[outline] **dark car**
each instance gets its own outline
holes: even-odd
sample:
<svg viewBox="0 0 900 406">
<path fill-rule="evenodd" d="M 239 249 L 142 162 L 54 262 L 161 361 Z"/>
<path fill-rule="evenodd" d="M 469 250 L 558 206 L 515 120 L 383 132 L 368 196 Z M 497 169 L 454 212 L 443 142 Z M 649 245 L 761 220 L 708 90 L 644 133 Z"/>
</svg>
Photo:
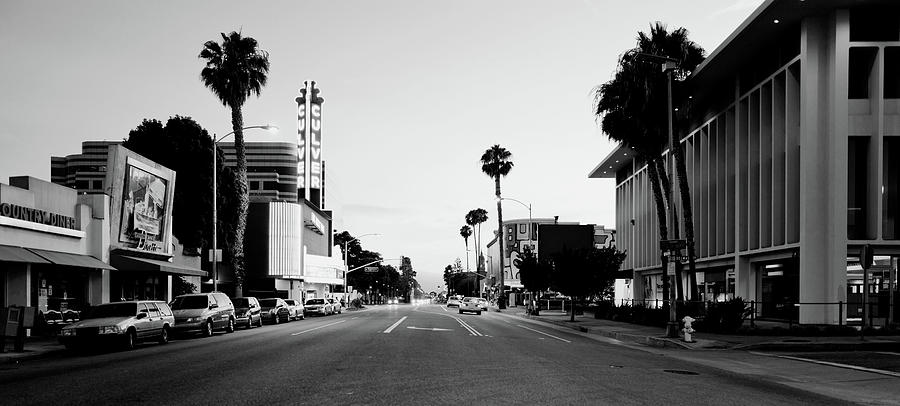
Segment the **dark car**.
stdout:
<svg viewBox="0 0 900 406">
<path fill-rule="evenodd" d="M 175 326 L 173 333 L 199 332 L 206 336 L 211 336 L 215 330 L 223 330 L 229 333 L 233 332 L 235 327 L 235 310 L 231 300 L 228 296 L 221 292 L 189 294 L 176 297 L 170 304 L 175 316 Z"/>
<path fill-rule="evenodd" d="M 156 341 L 162 344 L 168 343 L 169 334 L 175 322 L 172 311 L 166 303 L 161 301 L 129 301 L 100 304 L 81 314 L 81 321 L 68 325 L 61 329 L 58 337 L 60 342 L 70 349 L 77 347 L 89 345 L 118 344 L 127 349 L 133 349 L 138 341 Z"/>
<path fill-rule="evenodd" d="M 261 328 L 262 324 L 262 317 L 260 304 L 257 298 L 253 297 L 240 297 L 232 299 L 232 302 L 235 308 L 235 317 L 237 325 L 246 327 L 248 329 L 255 325 Z"/>
<path fill-rule="evenodd" d="M 290 311 L 287 304 L 283 299 L 277 298 L 265 298 L 259 300 L 261 307 L 262 317 L 264 321 L 272 322 L 273 324 L 277 324 L 290 321 Z"/>
</svg>

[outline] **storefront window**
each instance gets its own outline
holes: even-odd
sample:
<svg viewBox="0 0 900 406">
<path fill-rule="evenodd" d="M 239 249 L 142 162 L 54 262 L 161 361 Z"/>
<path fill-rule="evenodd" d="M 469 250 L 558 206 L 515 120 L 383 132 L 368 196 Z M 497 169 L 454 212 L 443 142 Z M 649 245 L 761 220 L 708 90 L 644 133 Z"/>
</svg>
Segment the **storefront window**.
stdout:
<svg viewBox="0 0 900 406">
<path fill-rule="evenodd" d="M 733 268 L 714 271 L 698 272 L 697 282 L 700 293 L 700 299 L 704 301 L 721 302 L 730 300 L 734 298 L 735 287 L 734 274 Z"/>
<path fill-rule="evenodd" d="M 33 303 L 48 321 L 61 321 L 78 319 L 81 311 L 90 305 L 87 298 L 89 278 L 88 271 L 81 268 L 36 264 L 31 267 L 33 271 L 32 288 Z"/>
<path fill-rule="evenodd" d="M 785 320 L 797 320 L 799 307 L 795 306 L 799 300 L 799 269 L 795 260 L 783 260 L 777 262 L 758 265 L 757 272 L 759 279 L 759 287 L 761 306 L 760 317 Z"/>
<path fill-rule="evenodd" d="M 110 280 L 110 301 L 151 300 L 166 300 L 167 286 L 167 279 L 166 275 L 156 272 L 134 272 L 122 271 L 113 273 Z"/>
<path fill-rule="evenodd" d="M 847 299 L 845 319 L 848 324 L 861 324 L 863 315 L 863 293 L 868 290 L 867 308 L 869 312 L 866 316 L 872 325 L 881 326 L 887 325 L 893 314 L 891 309 L 900 298 L 897 294 L 897 271 L 898 257 L 876 256 L 873 265 L 869 268 L 867 276 L 868 283 L 864 286 L 864 271 L 857 257 L 849 257 L 847 265 Z"/>
</svg>

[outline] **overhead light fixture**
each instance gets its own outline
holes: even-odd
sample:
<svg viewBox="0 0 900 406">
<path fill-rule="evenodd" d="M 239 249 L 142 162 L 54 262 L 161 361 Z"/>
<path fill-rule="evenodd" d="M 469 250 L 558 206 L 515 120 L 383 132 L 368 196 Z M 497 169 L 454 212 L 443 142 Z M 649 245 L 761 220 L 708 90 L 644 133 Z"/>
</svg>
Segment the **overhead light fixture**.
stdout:
<svg viewBox="0 0 900 406">
<path fill-rule="evenodd" d="M 772 21 L 776 24 L 779 24 L 780 22 L 780 20 L 776 19 L 775 19 Z"/>
</svg>

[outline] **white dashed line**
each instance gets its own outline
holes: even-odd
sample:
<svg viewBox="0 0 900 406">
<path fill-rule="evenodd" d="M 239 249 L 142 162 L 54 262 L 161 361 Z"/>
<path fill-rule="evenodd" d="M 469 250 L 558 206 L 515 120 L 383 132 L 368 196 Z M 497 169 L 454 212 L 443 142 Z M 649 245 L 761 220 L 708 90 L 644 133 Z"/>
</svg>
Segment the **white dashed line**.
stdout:
<svg viewBox="0 0 900 406">
<path fill-rule="evenodd" d="M 348 321 L 346 320 L 342 320 L 340 321 L 334 322 L 332 323 L 317 327 L 306 330 L 291 334 L 293 336 L 294 336 L 306 333 L 312 331 L 320 329 L 326 327 L 342 323 Z"/>
<path fill-rule="evenodd" d="M 571 341 L 562 338 L 546 333 L 521 325 L 516 325 L 518 326 L 525 329 L 544 335 L 553 338 L 567 343 L 571 343 Z"/>
<path fill-rule="evenodd" d="M 398 326 L 408 317 L 406 316 L 403 317 L 388 328 L 384 331 L 382 332 L 385 333 L 390 333 Z"/>
</svg>

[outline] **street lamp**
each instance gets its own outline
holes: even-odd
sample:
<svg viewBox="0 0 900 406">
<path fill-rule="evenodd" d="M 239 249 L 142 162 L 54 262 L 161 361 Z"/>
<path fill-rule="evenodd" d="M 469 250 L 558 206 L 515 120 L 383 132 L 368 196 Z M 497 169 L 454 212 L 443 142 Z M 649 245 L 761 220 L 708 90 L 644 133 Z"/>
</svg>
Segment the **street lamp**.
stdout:
<svg viewBox="0 0 900 406">
<path fill-rule="evenodd" d="M 348 286 L 349 260 L 349 243 L 356 241 L 365 236 L 369 236 L 382 235 L 379 233 L 370 233 L 358 236 L 350 240 L 344 242 L 344 262 L 345 266 L 344 279 L 344 296 L 348 306 L 349 306 Z"/>
<path fill-rule="evenodd" d="M 211 259 L 213 271 L 213 291 L 218 291 L 218 283 L 217 264 L 219 257 L 217 247 L 217 156 L 217 147 L 218 143 L 227 137 L 234 134 L 235 130 L 220 137 L 218 139 L 214 133 L 212 136 L 213 143 L 212 152 L 212 185 L 213 205 L 212 218 L 213 216 L 212 227 L 212 250 Z M 262 129 L 268 131 L 277 131 L 278 127 L 274 125 L 260 125 L 243 127 L 242 130 L 255 129 Z"/>
<path fill-rule="evenodd" d="M 678 70 L 678 60 L 664 56 L 642 53 L 635 53 L 635 60 L 660 64 L 662 70 L 667 76 L 667 110 L 669 152 L 671 159 L 669 163 L 670 187 L 671 194 L 669 204 L 670 221 L 672 233 L 675 240 L 679 239 L 675 209 L 675 205 L 671 200 L 675 198 L 677 185 L 675 181 L 675 139 L 673 127 L 673 117 L 672 84 L 674 72 Z M 668 276 L 669 284 L 670 315 L 666 334 L 668 338 L 678 338 L 678 325 L 676 311 L 676 283 L 682 283 L 673 275 Z M 672 263 L 677 270 L 678 263 L 677 259 Z"/>
</svg>

